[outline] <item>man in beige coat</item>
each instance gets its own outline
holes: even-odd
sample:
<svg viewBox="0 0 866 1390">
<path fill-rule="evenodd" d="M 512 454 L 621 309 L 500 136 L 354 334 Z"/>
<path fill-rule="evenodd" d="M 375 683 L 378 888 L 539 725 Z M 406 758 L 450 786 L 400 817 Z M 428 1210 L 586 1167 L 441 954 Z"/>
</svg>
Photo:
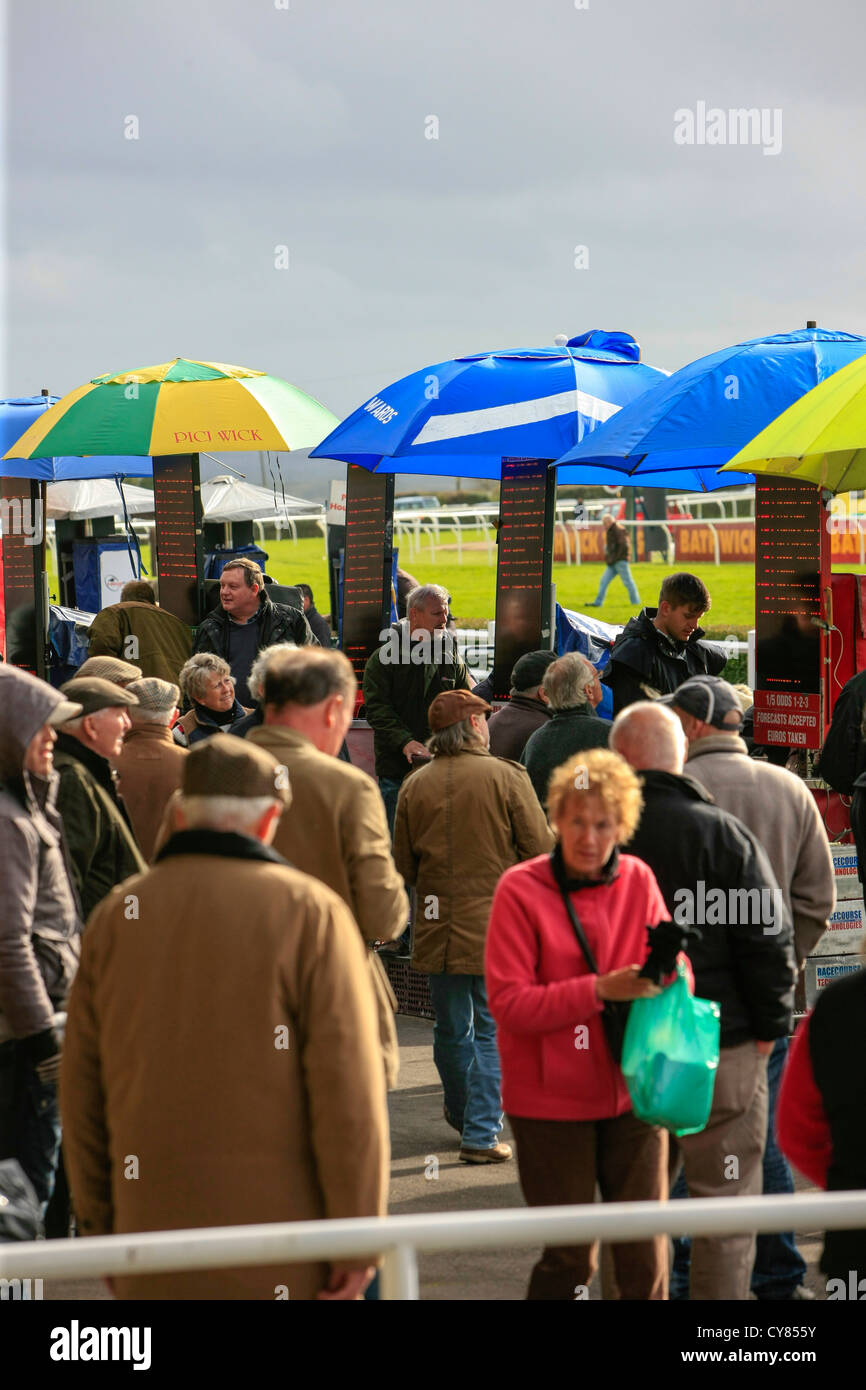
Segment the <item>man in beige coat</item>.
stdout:
<svg viewBox="0 0 866 1390">
<path fill-rule="evenodd" d="M 460 1160 L 475 1163 L 501 1162 L 511 1158 L 511 1147 L 497 1140 L 502 1127 L 499 1063 L 494 1023 L 488 1007 L 484 976 L 484 948 L 491 903 L 498 880 L 507 868 L 551 849 L 555 840 L 524 768 L 490 754 L 486 717 L 491 707 L 467 690 L 441 692 L 429 706 L 428 719 L 433 734 L 427 744 L 434 760 L 410 775 L 399 790 L 394 835 L 394 856 L 406 882 L 416 887 L 418 905 L 412 965 L 428 974 L 434 1011 L 434 1059 L 443 1084 L 446 1121 L 461 1134 Z"/>
<path fill-rule="evenodd" d="M 685 772 L 703 785 L 720 807 L 741 819 L 764 848 L 793 921 L 795 950 L 798 966 L 812 952 L 826 929 L 835 904 L 835 882 L 829 842 L 814 798 L 800 778 L 786 770 L 749 757 L 746 745 L 739 736 L 742 720 L 728 684 L 717 677 L 699 675 L 687 681 L 663 701 L 680 717 L 689 745 Z M 802 1291 L 807 1267 L 796 1247 L 793 1232 L 759 1236 L 751 1289 L 759 1301 L 786 1301 L 810 1296 Z M 791 1171 L 775 1140 L 775 1108 L 788 1049 L 787 1037 L 775 1041 L 768 1065 L 769 1108 L 767 1137 L 763 1165 L 763 1194 L 791 1193 L 794 1189 Z"/>
<path fill-rule="evenodd" d="M 132 726 L 126 733 L 120 753 L 110 760 L 116 779 L 117 792 L 126 809 L 143 856 L 149 863 L 153 856 L 156 838 L 169 799 L 181 786 L 184 764 L 189 752 L 174 741 L 170 727 L 178 711 L 179 689 L 177 685 L 152 677 L 131 682 L 127 689 L 139 702 L 128 711 Z"/>
<path fill-rule="evenodd" d="M 311 646 L 295 649 L 277 645 L 261 655 L 254 670 L 262 691 L 265 724 L 248 732 L 246 741 L 269 752 L 286 770 L 293 803 L 278 825 L 274 845 L 295 867 L 319 879 L 340 896 L 352 912 L 361 934 L 378 1007 L 381 1040 L 389 1088 L 396 1085 L 400 1057 L 393 1018 L 397 1003 L 382 964 L 369 945 L 375 940 L 391 941 L 399 937 L 408 922 L 409 906 L 405 887 L 394 865 L 384 807 L 376 784 L 366 773 L 336 758 L 354 710 L 357 683 L 350 662 L 342 653 Z"/>
<path fill-rule="evenodd" d="M 185 827 L 170 839 L 151 870 L 126 880 L 90 917 L 69 1010 L 61 1080 L 61 1102 L 70 1182 L 81 1235 L 384 1215 L 389 1157 L 386 1100 L 374 1002 L 356 926 L 342 901 L 323 885 L 287 865 L 269 846 L 287 797 L 276 762 L 263 750 L 226 738 L 207 740 L 190 752 L 184 768 L 182 815 Z M 351 1299 L 359 1296 L 373 1271 L 370 1257 L 333 1263 L 293 1263 L 117 1278 L 117 1296 L 132 1299 Z"/>
</svg>

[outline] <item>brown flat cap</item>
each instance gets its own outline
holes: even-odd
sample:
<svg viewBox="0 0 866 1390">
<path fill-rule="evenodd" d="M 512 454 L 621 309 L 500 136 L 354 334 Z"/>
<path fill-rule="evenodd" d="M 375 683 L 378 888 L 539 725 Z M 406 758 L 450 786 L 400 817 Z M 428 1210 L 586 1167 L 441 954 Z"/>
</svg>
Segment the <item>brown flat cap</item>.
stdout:
<svg viewBox="0 0 866 1390">
<path fill-rule="evenodd" d="M 463 721 L 474 715 L 491 712 L 492 707 L 479 697 L 464 689 L 441 692 L 430 704 L 428 712 L 428 722 L 432 732 L 438 732 L 452 725 Z"/>
<path fill-rule="evenodd" d="M 76 677 L 60 687 L 62 694 L 69 700 L 81 706 L 81 715 L 90 715 L 103 709 L 110 708 L 134 706 L 138 704 L 138 699 L 121 687 L 106 680 L 93 677 Z"/>
<path fill-rule="evenodd" d="M 76 674 L 76 679 L 80 677 L 95 678 L 125 685 L 126 683 L 142 678 L 142 669 L 112 656 L 101 655 L 88 658 L 81 666 Z"/>
<path fill-rule="evenodd" d="M 239 738 L 220 732 L 193 746 L 184 765 L 182 792 L 184 797 L 198 796 L 270 797 L 287 805 L 290 799 L 286 769 L 268 752 Z"/>
</svg>

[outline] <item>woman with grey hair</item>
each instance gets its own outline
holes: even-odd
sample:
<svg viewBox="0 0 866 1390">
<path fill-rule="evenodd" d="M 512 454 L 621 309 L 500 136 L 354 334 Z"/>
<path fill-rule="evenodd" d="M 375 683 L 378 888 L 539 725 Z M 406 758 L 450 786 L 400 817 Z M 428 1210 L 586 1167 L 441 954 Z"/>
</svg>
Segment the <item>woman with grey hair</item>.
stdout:
<svg viewBox="0 0 866 1390">
<path fill-rule="evenodd" d="M 174 727 L 173 734 L 175 741 L 184 747 L 190 747 L 219 731 L 229 732 L 234 725 L 250 713 L 235 696 L 235 682 L 227 662 L 213 653 L 201 652 L 191 657 L 182 668 L 179 675 L 181 691 L 190 708 Z"/>
</svg>

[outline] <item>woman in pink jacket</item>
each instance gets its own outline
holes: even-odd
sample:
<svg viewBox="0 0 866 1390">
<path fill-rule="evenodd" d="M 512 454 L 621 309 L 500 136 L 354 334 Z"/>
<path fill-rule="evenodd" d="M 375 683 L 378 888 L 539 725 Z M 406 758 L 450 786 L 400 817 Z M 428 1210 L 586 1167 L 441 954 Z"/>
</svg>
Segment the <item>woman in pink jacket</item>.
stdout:
<svg viewBox="0 0 866 1390">
<path fill-rule="evenodd" d="M 643 861 L 617 851 L 636 829 L 642 807 L 639 780 L 620 756 L 601 749 L 577 755 L 551 775 L 547 811 L 558 841 L 555 850 L 511 868 L 501 877 L 493 901 L 486 945 L 486 977 L 490 1009 L 496 1021 L 501 1062 L 503 1103 L 516 1139 L 521 1186 L 528 1206 L 593 1203 L 597 1183 L 607 1201 L 661 1200 L 667 1198 L 667 1133 L 636 1120 L 619 1065 L 614 1061 L 602 1021 L 605 1001 L 628 1001 L 659 992 L 654 984 L 637 976 L 648 952 L 646 928 L 669 918 L 653 873 Z M 596 1245 L 547 1247 L 532 1273 L 527 1298 L 560 1300 L 584 1297 L 596 1267 Z M 659 1300 L 667 1298 L 667 1239 L 661 1238 L 611 1246 L 622 1299 Z M 598 970 L 591 971 L 564 903 L 567 893 Z"/>
</svg>

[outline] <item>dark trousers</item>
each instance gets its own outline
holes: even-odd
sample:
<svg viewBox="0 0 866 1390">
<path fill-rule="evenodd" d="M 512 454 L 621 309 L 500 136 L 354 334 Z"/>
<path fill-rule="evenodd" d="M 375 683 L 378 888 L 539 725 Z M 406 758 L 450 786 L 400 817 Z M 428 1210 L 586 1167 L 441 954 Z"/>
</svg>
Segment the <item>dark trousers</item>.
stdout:
<svg viewBox="0 0 866 1390">
<path fill-rule="evenodd" d="M 528 1206 L 593 1203 L 597 1183 L 604 1201 L 664 1200 L 667 1196 L 667 1132 L 645 1125 L 630 1112 L 617 1118 L 593 1121 L 551 1121 L 508 1116 L 516 1142 L 521 1189 Z M 590 1245 L 546 1247 L 532 1272 L 527 1297 L 532 1300 L 568 1300 L 583 1297 L 597 1268 L 597 1241 Z M 611 1249 L 621 1298 L 625 1300 L 666 1300 L 668 1238 L 660 1236 L 650 1240 L 612 1244 Z"/>
<path fill-rule="evenodd" d="M 43 1216 L 53 1190 L 60 1140 L 60 1126 L 56 1084 L 43 1084 L 30 1060 L 24 1057 L 15 1039 L 0 1044 L 0 1159 L 15 1158 L 29 1179 L 42 1206 Z"/>
</svg>

